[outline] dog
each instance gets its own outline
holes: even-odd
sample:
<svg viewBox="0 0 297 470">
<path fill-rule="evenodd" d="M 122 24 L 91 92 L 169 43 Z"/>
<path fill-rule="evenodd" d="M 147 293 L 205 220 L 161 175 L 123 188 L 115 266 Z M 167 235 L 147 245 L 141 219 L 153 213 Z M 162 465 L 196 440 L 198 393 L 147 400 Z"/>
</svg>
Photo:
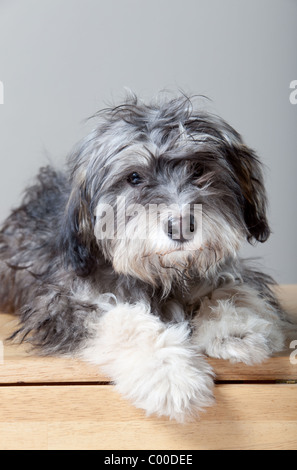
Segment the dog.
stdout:
<svg viewBox="0 0 297 470">
<path fill-rule="evenodd" d="M 59 171 L 49 166 L 41 169 L 34 184 L 26 190 L 22 204 L 5 220 L 0 233 L 0 307 L 2 311 L 19 313 L 20 325 L 11 338 L 30 342 L 41 354 L 73 356 L 95 364 L 111 378 L 120 394 L 150 415 L 163 416 L 179 422 L 195 418 L 199 412 L 213 403 L 214 373 L 207 361 L 206 356 L 254 365 L 284 348 L 287 318 L 271 287 L 273 280 L 240 258 L 239 251 L 244 242 L 265 242 L 270 234 L 266 213 L 267 201 L 261 164 L 255 152 L 245 144 L 241 136 L 221 118 L 196 107 L 194 98 L 182 96 L 158 99 L 146 105 L 134 95 L 118 106 L 97 112 L 95 129 L 75 147 L 69 156 L 66 171 Z"/>
</svg>

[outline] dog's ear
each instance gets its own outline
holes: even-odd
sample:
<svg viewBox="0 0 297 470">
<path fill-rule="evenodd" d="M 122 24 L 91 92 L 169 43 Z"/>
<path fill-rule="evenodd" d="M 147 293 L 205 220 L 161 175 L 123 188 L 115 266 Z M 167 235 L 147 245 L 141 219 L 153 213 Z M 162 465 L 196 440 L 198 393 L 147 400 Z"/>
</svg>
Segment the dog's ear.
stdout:
<svg viewBox="0 0 297 470">
<path fill-rule="evenodd" d="M 94 222 L 91 215 L 90 206 L 86 192 L 83 186 L 79 187 L 74 187 L 66 204 L 63 225 L 61 229 L 60 238 L 61 247 L 64 254 L 65 264 L 72 267 L 77 275 L 85 277 L 94 271 L 96 264 L 98 247 L 94 235 Z"/>
<path fill-rule="evenodd" d="M 262 172 L 261 164 L 254 151 L 242 144 L 238 146 L 234 147 L 230 153 L 228 151 L 228 159 L 233 168 L 235 178 L 236 178 L 240 188 L 241 205 L 245 222 L 248 232 L 247 238 L 250 243 L 254 240 L 261 242 L 265 242 L 268 238 L 270 234 L 270 230 L 267 219 L 266 213 L 267 201 Z"/>
</svg>

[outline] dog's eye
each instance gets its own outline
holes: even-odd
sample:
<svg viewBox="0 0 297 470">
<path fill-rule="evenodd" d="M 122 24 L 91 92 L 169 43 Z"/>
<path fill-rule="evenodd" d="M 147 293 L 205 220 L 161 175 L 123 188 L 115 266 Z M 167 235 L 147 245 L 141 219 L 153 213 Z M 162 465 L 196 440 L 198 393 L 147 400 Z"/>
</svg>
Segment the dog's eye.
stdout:
<svg viewBox="0 0 297 470">
<path fill-rule="evenodd" d="M 143 181 L 141 177 L 137 172 L 134 172 L 130 174 L 127 179 L 128 183 L 132 185 L 138 185 Z"/>
<path fill-rule="evenodd" d="M 204 172 L 204 169 L 202 167 L 200 167 L 195 168 L 191 176 L 192 176 L 193 179 L 198 179 L 202 177 Z"/>
</svg>

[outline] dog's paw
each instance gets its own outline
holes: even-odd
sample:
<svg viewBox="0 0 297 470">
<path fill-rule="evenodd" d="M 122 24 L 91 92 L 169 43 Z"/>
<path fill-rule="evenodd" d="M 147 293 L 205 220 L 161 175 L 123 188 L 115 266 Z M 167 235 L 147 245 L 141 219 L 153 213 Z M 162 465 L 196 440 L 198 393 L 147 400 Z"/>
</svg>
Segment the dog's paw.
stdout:
<svg viewBox="0 0 297 470">
<path fill-rule="evenodd" d="M 224 300 L 218 302 L 214 305 L 208 304 L 208 314 L 204 316 L 197 316 L 193 323 L 194 329 L 192 340 L 198 351 L 211 357 L 230 360 L 232 363 L 241 362 L 250 365 L 263 362 L 275 352 L 283 349 L 284 339 L 283 333 L 278 325 L 268 318 L 261 318 L 252 312 L 245 308 L 235 307 L 231 301 Z"/>
<path fill-rule="evenodd" d="M 267 342 L 267 338 L 261 334 L 249 332 L 239 336 L 234 335 L 226 336 L 217 335 L 212 339 L 205 349 L 206 354 L 211 357 L 230 360 L 231 363 L 241 362 L 250 365 L 263 362 L 271 355 L 271 352 Z"/>
<path fill-rule="evenodd" d="M 172 420 L 183 422 L 191 421 L 199 416 L 200 412 L 214 403 L 213 393 L 214 379 L 213 371 L 204 358 L 194 355 L 193 351 L 176 342 L 176 338 L 172 342 L 172 331 L 168 331 L 167 338 L 159 338 L 165 342 L 154 352 L 141 370 L 135 371 L 134 383 L 125 384 L 121 380 L 116 388 L 134 403 L 136 407 L 144 409 L 147 415 L 165 416 Z"/>
<path fill-rule="evenodd" d="M 137 407 L 145 410 L 148 415 L 165 416 L 180 422 L 186 421 L 196 416 L 198 412 L 213 403 L 213 373 L 211 368 L 203 357 L 199 356 L 190 344 L 190 332 L 188 324 L 184 323 L 172 325 L 166 325 L 157 317 L 151 314 L 148 306 L 140 303 L 135 305 L 123 304 L 118 306 L 107 313 L 97 327 L 97 332 L 84 352 L 83 357 L 100 365 L 105 373 L 112 379 L 117 390 Z"/>
</svg>

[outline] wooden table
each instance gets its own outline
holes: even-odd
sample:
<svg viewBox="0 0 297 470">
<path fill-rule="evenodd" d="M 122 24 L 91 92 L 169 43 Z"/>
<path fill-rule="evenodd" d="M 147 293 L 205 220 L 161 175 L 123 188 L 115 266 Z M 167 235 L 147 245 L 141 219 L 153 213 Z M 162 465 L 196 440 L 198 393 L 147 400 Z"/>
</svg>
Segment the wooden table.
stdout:
<svg viewBox="0 0 297 470">
<path fill-rule="evenodd" d="M 92 366 L 72 359 L 34 357 L 28 354 L 25 346 L 3 344 L 3 339 L 13 330 L 15 320 L 13 316 L 0 314 L 0 449 L 72 449 L 137 450 L 243 449 L 297 449 L 297 364 L 297 342 L 294 349 L 289 341 L 287 351 L 261 365 L 250 367 L 241 364 L 233 365 L 227 361 L 208 359 L 216 373 L 216 404 L 201 415 L 200 419 L 190 424 L 178 424 L 167 419 L 147 418 L 144 412 L 135 408 L 119 396 L 108 379 Z M 278 294 L 289 312 L 297 317 L 297 286 L 281 286 Z"/>
</svg>

